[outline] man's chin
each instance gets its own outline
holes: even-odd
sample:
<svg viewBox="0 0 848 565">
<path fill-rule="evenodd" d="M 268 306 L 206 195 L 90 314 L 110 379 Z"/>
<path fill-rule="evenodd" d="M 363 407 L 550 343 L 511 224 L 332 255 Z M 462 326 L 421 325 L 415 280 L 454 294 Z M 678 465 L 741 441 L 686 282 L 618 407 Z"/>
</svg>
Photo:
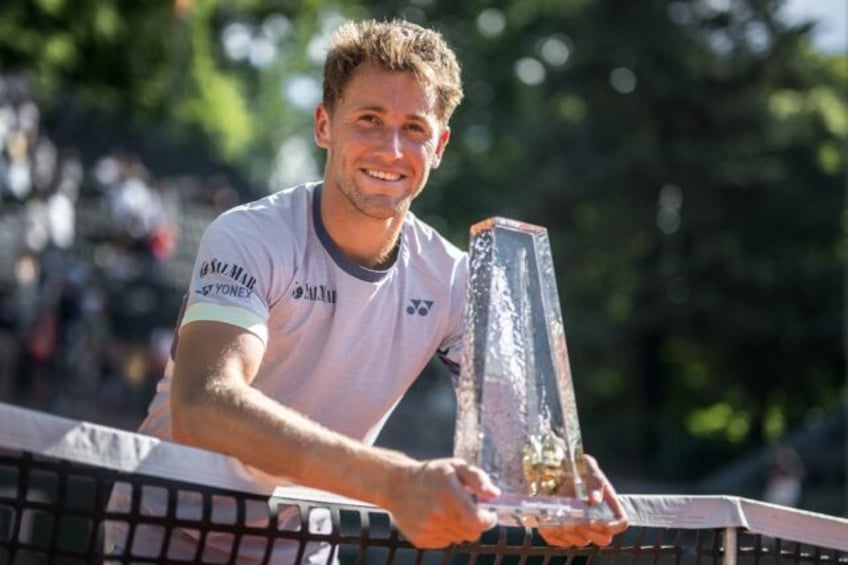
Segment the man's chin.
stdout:
<svg viewBox="0 0 848 565">
<path fill-rule="evenodd" d="M 359 207 L 360 211 L 365 215 L 371 218 L 381 220 L 388 220 L 405 215 L 409 208 L 409 202 L 405 201 L 397 202 L 396 200 L 382 199 L 368 199 L 370 200 Z"/>
</svg>

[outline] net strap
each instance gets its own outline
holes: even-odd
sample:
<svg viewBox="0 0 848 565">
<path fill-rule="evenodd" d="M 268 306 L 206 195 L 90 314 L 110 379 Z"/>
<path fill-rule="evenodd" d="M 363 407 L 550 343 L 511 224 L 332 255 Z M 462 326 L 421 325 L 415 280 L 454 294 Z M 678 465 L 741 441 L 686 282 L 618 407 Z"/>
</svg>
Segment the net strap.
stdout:
<svg viewBox="0 0 848 565">
<path fill-rule="evenodd" d="M 201 483 L 211 487 L 261 495 L 339 505 L 374 507 L 369 504 L 323 491 L 299 486 L 276 487 L 264 485 L 232 474 L 229 456 L 93 423 L 65 418 L 0 402 L 0 447 L 28 452 L 113 470 L 190 483 Z"/>
<path fill-rule="evenodd" d="M 781 506 L 734 496 L 638 495 L 622 495 L 622 502 L 632 526 L 657 527 L 688 529 L 739 528 L 770 537 L 802 541 L 814 545 L 848 551 L 848 520 L 841 518 L 795 509 L 790 510 Z"/>
</svg>

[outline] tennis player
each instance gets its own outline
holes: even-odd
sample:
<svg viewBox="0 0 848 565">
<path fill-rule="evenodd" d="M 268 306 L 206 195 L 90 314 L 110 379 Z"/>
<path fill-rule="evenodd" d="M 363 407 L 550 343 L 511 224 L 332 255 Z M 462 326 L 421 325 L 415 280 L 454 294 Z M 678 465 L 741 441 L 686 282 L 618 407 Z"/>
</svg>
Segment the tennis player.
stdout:
<svg viewBox="0 0 848 565">
<path fill-rule="evenodd" d="M 389 511 L 398 528 L 416 547 L 436 548 L 477 538 L 494 524 L 494 517 L 476 506 L 473 500 L 497 498 L 499 489 L 482 470 L 455 458 L 422 461 L 372 445 L 392 409 L 435 354 L 456 371 L 460 357 L 467 272 L 466 255 L 410 212 L 410 205 L 425 187 L 431 171 L 439 166 L 450 138 L 449 119 L 463 96 L 456 56 L 438 33 L 404 21 L 345 23 L 334 34 L 324 67 L 323 98 L 314 113 L 314 141 L 327 152 L 324 180 L 290 188 L 226 212 L 211 223 L 201 241 L 175 344 L 175 356 L 158 388 L 140 432 L 232 455 L 232 472 L 265 485 L 298 484 L 373 503 Z M 606 544 L 628 524 L 615 492 L 591 457 L 591 503 L 607 502 L 617 518 L 609 522 L 545 529 L 541 533 L 550 544 L 566 545 Z M 188 556 L 196 549 L 188 532 L 172 538 L 185 546 Z M 217 540 L 207 536 L 203 552 L 215 551 Z M 250 548 L 239 548 L 244 562 L 251 560 Z M 112 504 L 128 504 L 117 491 Z M 138 542 L 133 551 L 152 545 Z"/>
</svg>

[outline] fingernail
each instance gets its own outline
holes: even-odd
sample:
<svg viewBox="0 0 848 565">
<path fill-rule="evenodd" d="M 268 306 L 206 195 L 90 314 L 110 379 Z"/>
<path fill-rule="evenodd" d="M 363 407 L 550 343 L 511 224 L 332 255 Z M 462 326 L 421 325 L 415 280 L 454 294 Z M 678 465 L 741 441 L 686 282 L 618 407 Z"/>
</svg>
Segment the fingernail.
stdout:
<svg viewBox="0 0 848 565">
<path fill-rule="evenodd" d="M 500 496 L 502 490 L 496 485 L 487 477 L 483 485 L 484 489 L 489 491 L 496 496 Z"/>
</svg>

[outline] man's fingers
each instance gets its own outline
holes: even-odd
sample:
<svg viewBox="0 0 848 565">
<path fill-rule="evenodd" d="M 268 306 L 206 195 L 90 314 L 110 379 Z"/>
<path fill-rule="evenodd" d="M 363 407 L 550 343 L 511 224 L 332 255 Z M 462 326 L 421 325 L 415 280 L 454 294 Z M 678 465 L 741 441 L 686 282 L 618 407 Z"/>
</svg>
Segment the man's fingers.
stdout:
<svg viewBox="0 0 848 565">
<path fill-rule="evenodd" d="M 624 531 L 628 528 L 629 524 L 628 520 L 626 518 L 622 518 L 611 522 L 606 523 L 606 526 L 611 533 L 615 535 Z"/>
<path fill-rule="evenodd" d="M 480 532 L 489 530 L 497 525 L 497 515 L 490 511 L 484 509 L 478 508 L 477 513 L 478 520 L 483 526 L 483 530 Z"/>
<path fill-rule="evenodd" d="M 589 504 L 593 506 L 600 504 L 606 504 L 613 515 L 610 519 L 599 519 L 584 523 L 567 524 L 560 526 L 552 526 L 539 528 L 539 533 L 548 544 L 567 547 L 572 546 L 583 547 L 589 544 L 594 544 L 598 546 L 605 546 L 611 543 L 615 535 L 624 531 L 628 526 L 628 519 L 615 490 L 592 456 L 584 455 L 586 467 L 586 473 L 584 478 Z"/>
<path fill-rule="evenodd" d="M 488 500 L 499 497 L 502 491 L 494 484 L 488 474 L 477 467 L 458 460 L 454 467 L 458 478 L 465 488 L 482 500 Z"/>
<path fill-rule="evenodd" d="M 586 485 L 585 485 L 588 495 L 589 503 L 593 505 L 601 503 L 604 499 L 607 490 L 612 488 L 602 471 L 600 469 L 595 458 L 587 454 L 583 455 L 587 468 Z"/>
<path fill-rule="evenodd" d="M 454 543 L 467 542 L 474 542 L 479 538 L 483 530 L 472 520 L 463 520 L 452 517 L 441 519 L 435 519 L 431 522 L 432 527 L 416 532 L 410 540 L 416 547 L 425 548 L 442 548 Z"/>
<path fill-rule="evenodd" d="M 543 527 L 539 528 L 539 533 L 548 544 L 569 547 L 567 546 L 583 547 L 591 543 L 600 546 L 605 546 L 610 544 L 616 532 L 609 528 L 603 523 L 593 523 L 588 525 L 577 525 L 570 527 Z"/>
<path fill-rule="evenodd" d="M 587 486 L 589 502 L 590 505 L 595 505 L 603 502 L 607 504 L 615 517 L 616 521 L 608 522 L 607 525 L 613 529 L 614 533 L 618 533 L 627 528 L 628 524 L 627 516 L 614 488 L 603 472 L 600 468 L 595 458 L 589 455 L 584 455 L 587 465 L 588 471 Z"/>
<path fill-rule="evenodd" d="M 435 548 L 464 541 L 474 541 L 480 538 L 481 533 L 495 525 L 495 515 L 477 506 L 473 496 L 486 500 L 501 493 L 485 472 L 458 459 L 431 460 L 423 464 L 414 482 L 419 491 L 418 500 L 422 505 L 420 510 L 403 517 L 415 521 L 407 526 L 410 542 L 419 547 Z"/>
<path fill-rule="evenodd" d="M 491 480 L 487 473 L 476 467 L 460 461 L 455 466 L 456 475 L 465 490 L 469 493 L 474 495 L 481 500 L 490 500 L 501 495 L 501 491 Z M 494 513 L 478 507 L 470 497 L 471 509 L 475 513 L 476 521 L 475 527 L 476 532 L 471 542 L 483 532 L 495 526 L 497 522 L 497 517 Z"/>
<path fill-rule="evenodd" d="M 565 547 L 584 547 L 589 544 L 591 540 L 582 535 L 579 535 L 573 531 L 557 527 L 547 528 L 541 527 L 537 530 L 547 544 L 554 546 Z"/>
</svg>

